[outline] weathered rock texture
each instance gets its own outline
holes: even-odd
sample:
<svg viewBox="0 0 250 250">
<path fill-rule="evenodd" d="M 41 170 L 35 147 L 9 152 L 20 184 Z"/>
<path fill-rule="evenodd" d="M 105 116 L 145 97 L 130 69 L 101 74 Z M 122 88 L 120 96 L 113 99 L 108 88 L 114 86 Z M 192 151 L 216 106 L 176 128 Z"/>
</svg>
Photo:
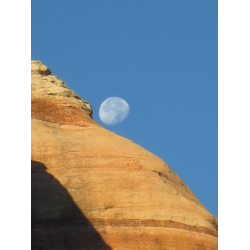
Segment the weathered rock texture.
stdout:
<svg viewBox="0 0 250 250">
<path fill-rule="evenodd" d="M 39 61 L 32 61 L 31 71 L 32 89 L 32 236 L 32 249 L 114 249 L 118 250 L 157 249 L 165 250 L 170 249 L 180 250 L 209 249 L 214 250 L 218 248 L 218 239 L 217 218 L 207 211 L 191 191 L 166 163 L 156 156 L 133 142 L 103 128 L 92 119 L 92 110 L 90 105 L 71 90 L 57 76 L 52 76 L 50 70 Z"/>
</svg>

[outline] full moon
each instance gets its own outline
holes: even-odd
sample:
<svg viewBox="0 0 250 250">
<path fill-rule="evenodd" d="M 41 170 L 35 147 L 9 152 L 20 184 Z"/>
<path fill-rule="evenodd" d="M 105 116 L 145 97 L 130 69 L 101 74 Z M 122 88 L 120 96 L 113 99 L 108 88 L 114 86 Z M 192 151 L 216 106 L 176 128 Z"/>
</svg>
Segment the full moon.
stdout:
<svg viewBox="0 0 250 250">
<path fill-rule="evenodd" d="M 121 122 L 128 116 L 129 112 L 129 107 L 128 103 L 124 100 L 118 97 L 113 97 L 106 99 L 101 105 L 99 111 L 99 116 L 102 122 L 108 125 L 114 125 Z"/>
</svg>

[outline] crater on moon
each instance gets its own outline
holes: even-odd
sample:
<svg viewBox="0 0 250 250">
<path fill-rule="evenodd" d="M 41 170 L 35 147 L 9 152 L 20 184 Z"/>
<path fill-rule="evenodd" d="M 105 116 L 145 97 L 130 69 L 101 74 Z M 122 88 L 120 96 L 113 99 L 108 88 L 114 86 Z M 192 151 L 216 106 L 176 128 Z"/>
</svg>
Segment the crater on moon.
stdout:
<svg viewBox="0 0 250 250">
<path fill-rule="evenodd" d="M 99 116 L 102 122 L 108 125 L 113 125 L 121 122 L 128 116 L 129 112 L 129 106 L 127 102 L 121 98 L 117 97 L 113 97 L 106 99 L 101 105 L 99 111 Z"/>
</svg>

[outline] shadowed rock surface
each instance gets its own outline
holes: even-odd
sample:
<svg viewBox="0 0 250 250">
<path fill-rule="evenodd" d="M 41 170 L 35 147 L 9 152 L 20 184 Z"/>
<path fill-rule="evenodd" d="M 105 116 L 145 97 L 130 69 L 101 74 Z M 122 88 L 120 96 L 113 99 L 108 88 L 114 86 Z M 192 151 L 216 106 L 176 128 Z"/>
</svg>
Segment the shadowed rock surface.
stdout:
<svg viewBox="0 0 250 250">
<path fill-rule="evenodd" d="M 51 71 L 39 61 L 32 61 L 32 98 L 32 176 L 32 244 L 35 249 L 131 249 L 218 249 L 218 221 L 199 201 L 192 192 L 164 161 L 133 142 L 103 128 L 92 119 L 92 110 L 90 105 L 71 90 L 57 77 L 51 75 Z M 51 248 L 46 247 L 51 238 L 55 239 Z"/>
<path fill-rule="evenodd" d="M 33 161 L 31 163 L 31 210 L 32 232 L 32 249 L 59 249 L 63 250 L 70 249 L 103 249 L 107 250 L 111 249 L 105 244 L 100 235 L 96 231 L 77 206 L 65 188 L 53 176 L 46 172 L 46 167 L 41 163 Z"/>
</svg>

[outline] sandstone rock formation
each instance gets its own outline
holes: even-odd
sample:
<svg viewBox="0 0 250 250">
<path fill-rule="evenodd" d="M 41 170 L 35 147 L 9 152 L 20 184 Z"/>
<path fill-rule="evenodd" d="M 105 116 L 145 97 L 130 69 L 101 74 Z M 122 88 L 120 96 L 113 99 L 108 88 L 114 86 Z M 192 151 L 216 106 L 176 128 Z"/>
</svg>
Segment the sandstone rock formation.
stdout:
<svg viewBox="0 0 250 250">
<path fill-rule="evenodd" d="M 92 118 L 92 110 L 90 105 L 71 90 L 57 76 L 52 76 L 50 70 L 39 61 L 32 61 L 31 65 L 32 99 L 32 198 L 32 249 L 93 249 L 138 250 L 172 249 L 181 250 L 207 249 L 212 250 L 218 249 L 218 219 L 208 212 L 192 192 L 165 162 L 132 141 L 107 130 L 95 122 Z"/>
</svg>

